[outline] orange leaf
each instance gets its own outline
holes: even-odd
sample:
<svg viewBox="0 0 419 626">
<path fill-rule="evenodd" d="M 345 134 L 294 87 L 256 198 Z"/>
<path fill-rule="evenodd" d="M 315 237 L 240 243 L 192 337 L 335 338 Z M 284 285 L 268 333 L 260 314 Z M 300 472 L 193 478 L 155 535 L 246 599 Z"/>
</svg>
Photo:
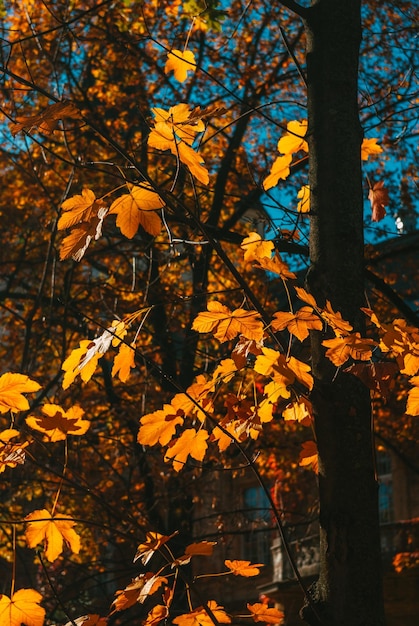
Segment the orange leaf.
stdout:
<svg viewBox="0 0 419 626">
<path fill-rule="evenodd" d="M 175 147 L 170 148 L 175 156 L 179 156 L 181 162 L 187 166 L 193 176 L 203 184 L 206 185 L 209 183 L 209 175 L 208 171 L 204 166 L 204 159 L 185 142 L 181 142 Z"/>
<path fill-rule="evenodd" d="M 196 610 L 186 614 L 183 614 L 173 619 L 173 623 L 179 626 L 214 626 L 214 622 L 212 618 L 203 607 L 196 608 Z M 218 623 L 231 623 L 231 619 L 224 610 L 223 606 L 218 606 L 216 602 L 211 599 L 208 603 L 208 607 L 214 616 Z"/>
<path fill-rule="evenodd" d="M 313 307 L 314 309 L 318 309 L 318 307 L 315 298 L 304 289 L 300 287 L 295 287 L 295 290 L 299 299 L 303 301 Z"/>
<path fill-rule="evenodd" d="M 230 340 L 241 334 L 248 339 L 252 339 L 259 342 L 263 336 L 263 325 L 260 319 L 260 314 L 254 311 L 247 311 L 243 309 L 237 309 L 232 312 L 229 308 L 217 301 L 212 301 L 207 304 L 208 311 L 199 313 L 195 319 L 192 328 L 197 331 L 203 333 L 212 332 L 215 338 L 222 342 Z"/>
<path fill-rule="evenodd" d="M 168 55 L 164 70 L 167 75 L 173 70 L 175 79 L 180 82 L 184 82 L 187 78 L 188 71 L 195 71 L 196 65 L 195 57 L 192 51 L 187 50 L 183 51 L 173 49 Z"/>
<path fill-rule="evenodd" d="M 253 564 L 249 561 L 241 560 L 225 560 L 225 564 L 228 569 L 236 576 L 250 577 L 256 576 L 260 574 L 260 568 L 264 566 L 263 564 Z"/>
<path fill-rule="evenodd" d="M 307 467 L 313 469 L 314 473 L 318 473 L 318 455 L 317 446 L 314 441 L 303 442 L 299 458 L 299 465 L 303 467 Z"/>
<path fill-rule="evenodd" d="M 389 205 L 390 201 L 388 191 L 384 186 L 384 181 L 379 181 L 372 186 L 369 190 L 368 198 L 371 204 L 372 211 L 372 215 L 371 220 L 374 222 L 379 222 L 384 218 L 386 214 L 385 207 Z"/>
<path fill-rule="evenodd" d="M 81 195 L 76 195 L 66 200 L 62 205 L 63 212 L 57 224 L 58 231 L 69 228 L 81 222 L 88 222 L 94 217 L 98 215 L 99 208 L 104 205 L 101 201 L 97 200 L 94 192 L 89 189 L 83 189 Z"/>
<path fill-rule="evenodd" d="M 279 312 L 275 313 L 271 326 L 275 331 L 280 331 L 287 327 L 289 332 L 295 336 L 301 341 L 307 338 L 309 334 L 309 330 L 322 330 L 323 324 L 321 319 L 316 315 L 311 307 L 303 307 L 294 314 L 286 312 Z"/>
<path fill-rule="evenodd" d="M 278 253 L 276 252 L 273 258 L 269 259 L 265 257 L 266 258 L 258 258 L 257 263 L 259 267 L 265 269 L 266 271 L 274 273 L 280 276 L 283 280 L 292 279 L 296 279 L 295 273 L 291 272 L 288 266 L 282 259 Z"/>
<path fill-rule="evenodd" d="M 297 206 L 297 211 L 302 213 L 306 213 L 310 211 L 310 189 L 309 185 L 303 185 L 299 191 L 297 196 L 300 200 Z"/>
<path fill-rule="evenodd" d="M 377 138 L 364 138 L 362 142 L 361 149 L 361 160 L 367 160 L 370 155 L 374 155 L 382 153 L 383 149 L 377 144 Z"/>
<path fill-rule="evenodd" d="M 306 399 L 302 397 L 297 401 L 290 404 L 286 408 L 282 413 L 282 415 L 285 421 L 295 421 L 300 423 L 305 426 L 310 426 L 312 423 L 312 407 L 311 402 Z"/>
<path fill-rule="evenodd" d="M 408 396 L 406 409 L 406 413 L 409 415 L 415 416 L 419 415 L 419 376 L 414 376 L 409 380 L 410 384 L 415 386 L 408 392 Z"/>
<path fill-rule="evenodd" d="M 13 412 L 30 410 L 29 404 L 27 399 L 21 394 L 36 392 L 41 388 L 39 384 L 25 375 L 17 373 L 12 373 L 8 372 L 0 376 L 0 413 L 4 413 L 10 410 Z"/>
<path fill-rule="evenodd" d="M 202 461 L 205 455 L 208 446 L 207 441 L 209 435 L 207 431 L 203 429 L 197 431 L 194 429 L 185 429 L 178 439 L 172 441 L 169 445 L 164 458 L 165 461 L 172 461 L 173 467 L 176 471 L 180 471 L 185 464 L 188 457 L 189 456 L 198 461 Z"/>
<path fill-rule="evenodd" d="M 308 123 L 307 120 L 300 121 L 294 120 L 287 124 L 287 133 L 279 140 L 277 148 L 281 154 L 290 155 L 301 150 L 308 152 L 308 145 L 304 138 L 307 132 Z"/>
<path fill-rule="evenodd" d="M 161 232 L 162 223 L 160 217 L 155 213 L 148 213 L 151 211 L 163 208 L 165 204 L 158 194 L 154 191 L 148 183 L 144 183 L 140 186 L 132 186 L 129 190 L 129 194 L 124 194 L 115 200 L 111 205 L 109 210 L 109 214 L 117 214 L 116 224 L 127 238 L 132 239 L 137 232 L 140 225 L 144 228 L 144 230 L 153 236 L 157 236 Z"/>
<path fill-rule="evenodd" d="M 67 412 L 58 405 L 52 404 L 45 404 L 42 408 L 45 417 L 40 417 L 30 416 L 25 419 L 28 426 L 44 434 L 47 440 L 51 442 L 55 442 L 65 440 L 68 434 L 80 436 L 86 433 L 90 426 L 90 421 L 81 419 L 84 413 L 83 409 L 78 406 L 71 407 Z"/>
<path fill-rule="evenodd" d="M 170 535 L 164 535 L 157 532 L 146 532 L 146 540 L 138 546 L 133 562 L 135 562 L 140 559 L 144 566 L 148 563 L 156 551 L 158 550 L 174 536 L 177 534 L 176 532 Z"/>
<path fill-rule="evenodd" d="M 360 333 L 353 333 L 345 337 L 336 337 L 332 339 L 323 341 L 322 344 L 329 349 L 326 352 L 326 356 L 334 365 L 338 367 L 342 365 L 351 357 L 355 360 L 360 360 L 365 361 L 371 359 L 372 355 L 372 348 L 378 344 L 371 339 L 361 338 Z"/>
<path fill-rule="evenodd" d="M 66 623 L 64 626 L 74 626 L 74 624 L 77 626 L 106 626 L 108 620 L 106 617 L 102 617 L 97 614 L 90 614 L 81 616 L 72 620 L 72 621 Z"/>
<path fill-rule="evenodd" d="M 307 364 L 292 356 L 286 360 L 286 364 L 287 368 L 293 372 L 298 380 L 305 386 L 310 390 L 312 389 L 314 382 L 313 378 L 309 372 L 311 371 L 311 367 Z"/>
<path fill-rule="evenodd" d="M 0 595 L 0 626 L 21 626 L 22 624 L 26 626 L 43 626 L 45 615 L 45 609 L 39 606 L 42 599 L 41 594 L 32 589 L 20 589 L 14 593 L 11 598 L 3 594 Z"/>
<path fill-rule="evenodd" d="M 247 609 L 251 612 L 253 620 L 256 622 L 264 622 L 268 624 L 282 624 L 284 617 L 284 613 L 278 609 L 274 608 L 269 608 L 266 604 L 262 603 L 256 603 L 252 605 L 247 603 Z"/>
<path fill-rule="evenodd" d="M 165 404 L 163 408 L 152 413 L 144 416 L 140 419 L 140 428 L 138 434 L 137 440 L 139 444 L 152 446 L 158 443 L 166 446 L 175 434 L 177 425 L 182 425 L 184 421 L 182 410 L 176 409 L 170 404 Z"/>
<path fill-rule="evenodd" d="M 156 605 L 148 614 L 146 619 L 143 623 L 143 626 L 155 626 L 163 620 L 166 620 L 169 612 L 168 607 L 163 605 Z"/>
<path fill-rule="evenodd" d="M 80 114 L 76 106 L 70 102 L 57 102 L 47 107 L 39 114 L 27 117 L 17 117 L 16 120 L 15 125 L 11 130 L 12 135 L 15 136 L 19 131 L 24 130 L 30 133 L 35 128 L 37 128 L 46 135 L 51 134 L 55 129 L 59 120 L 66 118 L 80 118 Z"/>
<path fill-rule="evenodd" d="M 116 598 L 112 604 L 113 609 L 111 613 L 112 614 L 117 611 L 125 610 L 137 603 L 142 604 L 148 597 L 156 592 L 160 588 L 162 584 L 167 583 L 167 578 L 155 575 L 151 572 L 146 572 L 145 574 L 141 574 L 134 579 L 132 581 L 124 590 L 118 590 L 115 594 Z"/>
<path fill-rule="evenodd" d="M 60 248 L 60 259 L 65 260 L 71 257 L 74 260 L 79 262 L 83 257 L 92 240 L 97 240 L 101 237 L 102 231 L 103 221 L 108 212 L 108 207 L 95 202 L 96 212 L 90 216 L 89 221 L 84 221 L 74 227 L 68 236 L 63 239 Z"/>
<path fill-rule="evenodd" d="M 217 542 L 202 541 L 188 545 L 185 550 L 185 554 L 175 560 L 176 565 L 184 565 L 190 562 L 191 558 L 194 556 L 211 556 L 213 552 L 213 549 Z"/>
<path fill-rule="evenodd" d="M 120 347 L 119 351 L 115 358 L 111 374 L 113 378 L 117 375 L 122 382 L 126 382 L 131 372 L 131 369 L 135 368 L 135 346 L 122 343 Z"/>
<path fill-rule="evenodd" d="M 48 511 L 44 509 L 42 510 L 36 510 L 24 518 L 28 523 L 25 533 L 25 537 L 29 548 L 33 548 L 43 541 L 45 549 L 45 555 L 48 561 L 53 562 L 62 553 L 64 540 L 74 554 L 78 554 L 80 550 L 80 538 L 72 527 L 76 524 L 71 517 L 66 515 L 60 515 L 52 517 Z"/>
<path fill-rule="evenodd" d="M 265 257 L 270 259 L 272 255 L 272 251 L 274 250 L 274 246 L 273 241 L 263 240 L 259 234 L 255 232 L 251 232 L 241 243 L 241 247 L 244 251 L 244 261 L 251 261 L 255 259 L 263 258 Z"/>
<path fill-rule="evenodd" d="M 332 308 L 331 303 L 327 299 L 325 308 L 320 310 L 321 317 L 325 320 L 328 325 L 332 328 L 337 336 L 341 336 L 345 335 L 353 330 L 353 327 L 345 319 L 344 321 L 340 312 L 335 312 Z"/>
</svg>

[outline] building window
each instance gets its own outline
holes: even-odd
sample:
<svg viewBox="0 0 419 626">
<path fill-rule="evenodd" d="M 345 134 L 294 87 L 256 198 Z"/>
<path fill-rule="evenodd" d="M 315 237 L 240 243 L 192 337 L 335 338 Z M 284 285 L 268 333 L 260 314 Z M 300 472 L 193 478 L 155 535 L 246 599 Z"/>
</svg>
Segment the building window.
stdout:
<svg viewBox="0 0 419 626">
<path fill-rule="evenodd" d="M 253 563 L 262 563 L 266 565 L 271 562 L 271 535 L 269 528 L 271 519 L 270 502 L 265 492 L 261 486 L 255 486 L 244 490 L 243 501 L 244 514 L 246 519 L 246 528 L 247 532 L 244 536 L 243 549 L 243 558 L 249 560 Z"/>
<path fill-rule="evenodd" d="M 393 499 L 393 486 L 392 475 L 391 456 L 384 450 L 378 450 L 376 458 L 377 471 L 379 486 L 379 491 L 378 495 L 379 499 L 379 519 L 380 523 L 390 522 L 394 520 Z"/>
</svg>

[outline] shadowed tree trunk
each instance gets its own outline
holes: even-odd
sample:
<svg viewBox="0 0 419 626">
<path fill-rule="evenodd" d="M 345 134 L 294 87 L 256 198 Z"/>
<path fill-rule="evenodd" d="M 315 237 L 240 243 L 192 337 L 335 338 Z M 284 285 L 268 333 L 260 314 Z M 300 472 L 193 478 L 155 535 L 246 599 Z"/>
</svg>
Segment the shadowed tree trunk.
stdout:
<svg viewBox="0 0 419 626">
<path fill-rule="evenodd" d="M 306 283 L 320 305 L 330 300 L 334 310 L 339 311 L 358 331 L 363 332 L 363 315 L 359 310 L 364 304 L 364 271 L 363 206 L 360 149 L 362 134 L 358 113 L 357 88 L 359 46 L 361 41 L 360 0 L 317 0 L 306 11 L 308 102 L 311 203 L 310 266 Z M 378 513 L 378 490 L 375 476 L 370 396 L 368 391 L 356 377 L 337 370 L 324 355 L 325 349 L 320 343 L 326 338 L 323 333 L 312 333 L 312 365 L 315 382 L 312 397 L 319 454 L 320 522 L 320 575 L 312 590 L 314 603 L 301 611 L 304 619 L 310 623 L 326 626 L 380 626 L 384 624 Z"/>
</svg>

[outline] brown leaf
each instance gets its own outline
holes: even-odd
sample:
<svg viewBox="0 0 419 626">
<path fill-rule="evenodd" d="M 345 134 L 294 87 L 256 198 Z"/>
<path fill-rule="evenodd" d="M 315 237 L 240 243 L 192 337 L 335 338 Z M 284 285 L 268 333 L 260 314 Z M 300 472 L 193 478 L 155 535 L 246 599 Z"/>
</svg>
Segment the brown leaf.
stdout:
<svg viewBox="0 0 419 626">
<path fill-rule="evenodd" d="M 40 113 L 32 116 L 24 117 L 17 117 L 15 121 L 15 125 L 11 130 L 12 135 L 14 136 L 22 130 L 24 130 L 29 133 L 34 129 L 37 128 L 46 135 L 51 134 L 55 129 L 59 120 L 66 118 L 71 118 L 76 119 L 80 118 L 80 113 L 76 106 L 70 102 L 63 101 L 50 105 Z"/>
<path fill-rule="evenodd" d="M 388 206 L 390 201 L 388 191 L 384 186 L 384 181 L 379 181 L 372 186 L 369 190 L 368 198 L 371 204 L 372 212 L 372 216 L 371 218 L 373 222 L 379 222 L 384 218 L 386 214 L 385 207 Z"/>
</svg>

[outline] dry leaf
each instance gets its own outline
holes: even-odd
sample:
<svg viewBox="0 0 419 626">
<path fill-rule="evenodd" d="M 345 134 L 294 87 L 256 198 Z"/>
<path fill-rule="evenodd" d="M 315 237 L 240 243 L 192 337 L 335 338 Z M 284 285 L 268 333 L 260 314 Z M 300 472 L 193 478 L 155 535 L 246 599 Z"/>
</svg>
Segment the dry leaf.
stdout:
<svg viewBox="0 0 419 626">
<path fill-rule="evenodd" d="M 323 325 L 322 321 L 317 314 L 316 315 L 311 307 L 303 307 L 294 314 L 286 312 L 279 312 L 275 313 L 271 326 L 275 331 L 281 331 L 287 328 L 289 332 L 301 341 L 305 340 L 309 335 L 309 330 L 322 330 Z"/>
<path fill-rule="evenodd" d="M 384 186 L 384 181 L 379 181 L 372 186 L 369 190 L 368 198 L 371 204 L 372 211 L 372 215 L 371 220 L 374 222 L 379 222 L 384 218 L 386 214 L 385 207 L 389 205 L 390 201 L 388 191 Z"/>
<path fill-rule="evenodd" d="M 25 463 L 25 454 L 24 450 L 29 444 L 29 442 L 17 443 L 11 443 L 10 440 L 20 434 L 18 430 L 14 429 L 7 429 L 0 432 L 0 473 L 4 472 L 7 467 L 14 468 L 18 465 Z"/>
<path fill-rule="evenodd" d="M 194 428 L 183 431 L 179 438 L 171 441 L 165 455 L 164 460 L 173 462 L 173 468 L 178 472 L 183 468 L 189 456 L 198 461 L 202 461 L 205 455 L 208 446 L 207 441 L 209 435 L 207 431 L 203 429 L 196 431 Z"/>
<path fill-rule="evenodd" d="M 196 608 L 196 610 L 186 614 L 183 614 L 173 619 L 173 623 L 179 626 L 214 626 L 214 622 L 212 618 L 203 607 Z M 207 604 L 218 623 L 231 623 L 231 619 L 227 614 L 222 606 L 217 605 L 216 601 L 210 600 Z"/>
<path fill-rule="evenodd" d="M 299 458 L 299 466 L 304 467 L 311 468 L 316 473 L 318 473 L 318 455 L 317 446 L 314 441 L 303 442 Z"/>
<path fill-rule="evenodd" d="M 80 406 L 75 406 L 65 411 L 59 405 L 51 404 L 44 404 L 41 410 L 46 417 L 40 417 L 30 416 L 26 418 L 26 422 L 29 427 L 44 434 L 47 441 L 54 442 L 65 440 L 67 435 L 80 436 L 86 433 L 90 426 L 90 421 L 81 419 L 84 413 Z"/>
<path fill-rule="evenodd" d="M 255 603 L 254 605 L 248 604 L 247 603 L 247 607 L 250 612 L 252 617 L 255 622 L 264 622 L 268 624 L 282 624 L 284 617 L 284 613 L 278 609 L 274 608 L 270 608 L 264 603 Z"/>
<path fill-rule="evenodd" d="M 332 339 L 323 341 L 322 344 L 329 349 L 326 352 L 326 356 L 334 365 L 338 367 L 344 364 L 350 357 L 356 360 L 360 360 L 365 361 L 371 359 L 373 347 L 378 345 L 373 339 L 361 338 L 360 333 L 353 333 L 345 337 L 336 337 Z"/>
<path fill-rule="evenodd" d="M 208 311 L 199 313 L 195 319 L 192 328 L 201 333 L 213 332 L 215 338 L 222 342 L 230 340 L 241 334 L 248 339 L 259 341 L 263 338 L 263 324 L 260 318 L 260 314 L 254 311 L 247 311 L 243 309 L 238 309 L 231 311 L 229 308 L 217 301 L 210 301 L 207 306 Z"/>
<path fill-rule="evenodd" d="M 156 551 L 158 550 L 174 536 L 177 534 L 176 532 L 170 535 L 164 535 L 157 532 L 146 532 L 146 540 L 138 546 L 133 562 L 135 562 L 140 558 L 142 563 L 145 567 L 150 560 Z"/>
<path fill-rule="evenodd" d="M 29 548 L 33 548 L 40 543 L 44 543 L 45 551 L 45 556 L 49 562 L 53 562 L 62 553 L 64 540 L 74 554 L 78 554 L 80 550 L 80 538 L 73 528 L 76 522 L 69 516 L 65 515 L 57 515 L 53 517 L 46 509 L 41 510 L 36 510 L 24 518 L 28 523 L 25 533 L 26 542 Z"/>
<path fill-rule="evenodd" d="M 46 135 L 51 134 L 56 128 L 57 124 L 60 119 L 69 118 L 77 119 L 80 118 L 80 112 L 72 102 L 63 102 L 58 102 L 50 105 L 40 113 L 36 115 L 25 117 L 17 117 L 14 125 L 11 130 L 12 135 L 15 136 L 19 131 L 24 130 L 29 133 L 34 129 L 37 128 Z"/>
<path fill-rule="evenodd" d="M 143 416 L 140 420 L 141 425 L 138 433 L 137 440 L 139 444 L 153 446 L 159 443 L 163 446 L 168 444 L 175 434 L 177 425 L 182 425 L 184 421 L 183 414 L 183 410 L 174 408 L 172 404 L 165 404 L 163 409 L 154 411 L 154 412 Z"/>
<path fill-rule="evenodd" d="M 82 259 L 92 240 L 97 240 L 101 237 L 102 231 L 103 221 L 108 212 L 108 208 L 100 203 L 93 203 L 89 221 L 83 221 L 73 228 L 69 235 L 62 240 L 60 248 L 60 259 L 63 260 L 70 258 L 78 262 Z"/>
</svg>

